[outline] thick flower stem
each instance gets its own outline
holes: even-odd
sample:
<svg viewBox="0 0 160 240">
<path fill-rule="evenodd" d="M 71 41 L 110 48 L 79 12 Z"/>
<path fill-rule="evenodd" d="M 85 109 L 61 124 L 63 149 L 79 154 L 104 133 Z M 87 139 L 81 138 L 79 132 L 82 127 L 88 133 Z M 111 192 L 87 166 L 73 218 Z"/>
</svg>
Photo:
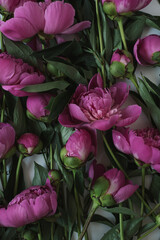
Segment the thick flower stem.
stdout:
<svg viewBox="0 0 160 240">
<path fill-rule="evenodd" d="M 78 239 L 78 240 L 82 240 L 82 239 L 86 232 L 89 224 L 91 220 L 91 219 L 99 205 L 97 202 L 93 201 L 92 206 L 86 221 L 82 231 Z"/>
<path fill-rule="evenodd" d="M 124 240 L 124 234 L 123 221 L 123 214 L 121 213 L 119 214 L 120 228 L 120 240 Z M 122 207 L 122 204 L 119 204 L 120 207 Z"/>
<path fill-rule="evenodd" d="M 102 133 L 103 140 L 107 148 L 113 159 L 119 168 L 124 174 L 127 179 L 129 179 L 129 177 L 119 162 L 115 156 L 108 143 L 107 140 L 103 134 Z M 144 199 L 139 193 L 137 190 L 136 192 L 135 192 L 138 197 L 144 204 L 146 208 L 150 211 L 151 211 L 151 209 L 149 205 L 148 205 Z"/>
<path fill-rule="evenodd" d="M 129 80 L 131 80 L 134 85 L 136 88 L 139 93 L 139 88 L 137 82 L 137 80 L 135 76 L 132 75 L 134 74 L 130 74 L 127 76 Z"/>
<path fill-rule="evenodd" d="M 18 187 L 19 178 L 21 163 L 22 161 L 24 156 L 22 155 L 24 154 L 20 154 L 18 161 L 16 172 L 16 176 L 14 190 L 14 197 L 17 193 Z"/>
<path fill-rule="evenodd" d="M 100 53 L 103 60 L 103 49 L 104 51 L 103 43 L 102 32 L 100 18 L 99 12 L 99 8 L 98 3 L 99 5 L 99 0 L 96 0 L 96 13 L 97 19 L 98 33 L 99 37 Z M 104 84 L 104 88 L 106 88 L 106 76 L 104 63 L 102 63 L 102 76 Z"/>
<path fill-rule="evenodd" d="M 3 159 L 3 188 L 5 189 L 7 185 L 7 178 L 6 165 L 6 159 Z"/>
<path fill-rule="evenodd" d="M 0 41 L 1 51 L 4 52 L 5 50 L 3 40 L 3 35 L 1 31 L 0 33 Z M 1 18 L 2 21 L 5 20 L 6 16 L 2 16 L 2 20 Z"/>
<path fill-rule="evenodd" d="M 3 94 L 2 104 L 1 115 L 1 122 L 4 122 L 4 118 L 5 106 L 5 94 Z"/>
<path fill-rule="evenodd" d="M 38 223 L 38 240 L 43 240 L 42 237 L 41 227 L 39 221 Z"/>
<path fill-rule="evenodd" d="M 80 214 L 81 216 L 80 211 L 80 205 L 78 193 L 76 187 L 76 179 L 75 181 L 76 171 L 75 170 L 71 171 L 73 172 L 74 184 L 74 192 L 75 200 L 77 208 L 77 221 L 78 233 L 78 237 L 80 235 L 81 231 L 81 221 L 80 218 L 81 220 Z"/>
<path fill-rule="evenodd" d="M 117 21 L 119 28 L 121 37 L 124 47 L 124 48 L 127 52 L 128 50 L 126 42 L 124 30 L 123 25 L 123 18 L 121 17 L 119 17 Z"/>
<path fill-rule="evenodd" d="M 51 240 L 54 240 L 54 223 L 52 221 L 51 226 Z"/>
<path fill-rule="evenodd" d="M 50 170 L 54 169 L 53 168 L 53 153 L 52 144 L 50 144 Z"/>
<path fill-rule="evenodd" d="M 140 240 L 144 238 L 154 231 L 156 229 L 159 227 L 159 224 L 157 224 L 147 232 L 144 234 L 139 238 L 136 240 Z"/>
<path fill-rule="evenodd" d="M 142 196 L 144 200 L 145 194 L 145 167 L 142 167 Z M 144 212 L 144 202 L 141 202 L 141 216 L 143 216 Z"/>
</svg>

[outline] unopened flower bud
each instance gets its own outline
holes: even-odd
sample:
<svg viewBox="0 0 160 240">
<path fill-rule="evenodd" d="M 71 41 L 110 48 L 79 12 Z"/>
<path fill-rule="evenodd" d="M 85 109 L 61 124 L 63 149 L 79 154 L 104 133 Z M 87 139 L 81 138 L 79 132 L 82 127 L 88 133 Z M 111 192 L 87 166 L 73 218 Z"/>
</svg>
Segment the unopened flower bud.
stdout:
<svg viewBox="0 0 160 240">
<path fill-rule="evenodd" d="M 60 183 L 62 176 L 59 170 L 53 169 L 55 170 L 50 170 L 48 174 L 48 178 L 52 186 L 56 186 Z"/>
<path fill-rule="evenodd" d="M 106 14 L 112 19 L 117 16 L 117 13 L 115 4 L 112 2 L 105 2 L 103 5 L 103 10 L 105 14 Z"/>
</svg>

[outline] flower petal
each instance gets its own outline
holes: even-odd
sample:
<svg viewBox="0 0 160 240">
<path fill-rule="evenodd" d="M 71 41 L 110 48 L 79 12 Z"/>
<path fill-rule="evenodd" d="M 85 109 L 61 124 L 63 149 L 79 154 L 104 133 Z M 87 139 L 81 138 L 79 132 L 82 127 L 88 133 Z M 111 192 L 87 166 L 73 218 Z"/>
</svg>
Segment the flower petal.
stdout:
<svg viewBox="0 0 160 240">
<path fill-rule="evenodd" d="M 91 26 L 91 22 L 89 21 L 83 21 L 81 22 L 76 24 L 70 27 L 61 33 L 64 34 L 74 34 L 83 30 L 90 27 Z"/>
<path fill-rule="evenodd" d="M 68 106 L 71 117 L 72 117 L 80 121 L 84 122 L 89 123 L 89 120 L 88 119 L 81 110 L 80 107 L 75 104 L 69 104 Z"/>
<path fill-rule="evenodd" d="M 130 145 L 126 138 L 121 132 L 116 130 L 112 130 L 112 136 L 114 144 L 118 150 L 126 154 L 131 154 L 131 153 Z M 128 129 L 125 130 L 128 132 Z"/>
<path fill-rule="evenodd" d="M 129 92 L 129 89 L 126 83 L 124 82 L 120 82 L 115 84 L 110 88 L 111 95 L 114 100 L 114 105 L 116 105 L 121 106 L 125 101 L 128 96 Z"/>
<path fill-rule="evenodd" d="M 133 195 L 133 193 L 137 190 L 139 186 L 137 185 L 136 185 L 129 184 L 125 186 L 119 189 L 119 190 L 114 196 L 114 200 L 118 203 L 122 202 L 129 198 L 129 197 Z"/>
<path fill-rule="evenodd" d="M 95 74 L 91 79 L 88 85 L 88 90 L 90 90 L 96 88 L 96 87 L 103 88 L 103 81 L 101 76 L 98 72 L 98 74 Z"/>
<path fill-rule="evenodd" d="M 93 128 L 100 130 L 105 131 L 109 129 L 116 124 L 117 120 L 119 119 L 119 115 L 114 115 L 109 118 L 110 119 L 104 120 L 97 120 L 93 122 L 91 122 L 90 126 Z"/>
</svg>

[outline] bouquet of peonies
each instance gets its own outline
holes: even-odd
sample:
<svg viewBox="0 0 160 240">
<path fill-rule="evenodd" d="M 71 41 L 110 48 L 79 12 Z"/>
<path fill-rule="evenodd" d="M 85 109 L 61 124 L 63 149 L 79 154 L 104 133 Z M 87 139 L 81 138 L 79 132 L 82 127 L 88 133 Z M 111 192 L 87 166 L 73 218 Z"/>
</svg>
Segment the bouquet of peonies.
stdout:
<svg viewBox="0 0 160 240">
<path fill-rule="evenodd" d="M 142 37 L 144 27 L 160 29 L 160 16 L 153 16 L 139 10 L 150 4 L 152 0 L 24 0 L 0 0 L 0 12 L 1 16 L 0 25 L 0 125 L 0 240 L 9 240 L 129 240 L 134 239 L 141 240 L 160 227 L 160 87 L 142 74 L 138 78 L 135 74 L 137 65 L 149 66 L 148 68 L 160 66 L 160 35 L 152 34 Z M 29 169 L 22 167 L 35 153 L 40 161 L 34 163 L 34 175 L 31 186 L 27 186 L 24 179 L 25 174 Z M 93 237 L 87 230 L 91 222 L 102 223 L 110 228 L 98 239 Z M 142 113 L 148 120 L 148 127 L 136 129 L 131 124 L 136 122 Z M 96 210 L 101 208 L 105 212 L 112 214 L 112 220 L 105 215 L 99 214 Z M 145 179 L 150 176 L 150 183 L 147 187 Z M 133 104 L 129 104 L 128 97 L 132 98 Z M 140 180 L 138 186 L 135 182 L 138 176 Z M 97 226 L 96 231 L 100 231 Z"/>
</svg>

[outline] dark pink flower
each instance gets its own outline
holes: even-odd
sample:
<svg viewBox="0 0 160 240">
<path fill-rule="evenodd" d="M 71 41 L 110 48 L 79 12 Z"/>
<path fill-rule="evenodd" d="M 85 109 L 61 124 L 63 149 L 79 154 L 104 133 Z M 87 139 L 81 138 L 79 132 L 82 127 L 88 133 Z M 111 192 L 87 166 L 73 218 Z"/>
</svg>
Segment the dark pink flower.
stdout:
<svg viewBox="0 0 160 240">
<path fill-rule="evenodd" d="M 102 79 L 99 73 L 94 75 L 89 84 L 88 87 L 80 84 L 77 88 L 70 102 L 63 112 L 59 116 L 59 121 L 63 126 L 70 127 L 79 127 L 85 124 L 89 125 L 90 127 L 104 131 L 109 129 L 114 126 L 126 126 L 132 123 L 137 120 L 137 119 L 141 113 L 141 108 L 137 105 L 132 105 L 122 109 L 121 106 L 125 102 L 127 97 L 129 93 L 129 89 L 126 83 L 122 82 L 117 83 L 113 85 L 110 89 L 104 89 Z"/>
<path fill-rule="evenodd" d="M 13 147 L 15 142 L 15 131 L 14 129 L 10 124 L 6 123 L 0 123 L 0 159 L 6 158 L 5 157 L 5 155 L 9 153 Z"/>
<path fill-rule="evenodd" d="M 9 227 L 16 227 L 16 228 L 36 221 L 44 217 L 53 215 L 56 211 L 57 207 L 57 197 L 56 193 L 53 188 L 49 184 L 42 186 L 33 186 L 25 190 L 16 196 L 12 200 L 8 205 L 7 208 L 0 208 L 0 226 Z"/>
<path fill-rule="evenodd" d="M 117 49 L 113 54 L 111 60 L 110 70 L 111 74 L 115 77 L 124 77 L 126 74 L 131 73 L 133 72 L 134 68 L 133 64 L 133 60 L 132 56 L 128 51 Z"/>
<path fill-rule="evenodd" d="M 35 118 L 39 120 L 42 120 L 48 117 L 50 113 L 50 111 L 46 109 L 47 105 L 48 105 L 50 100 L 52 96 L 51 94 L 45 93 L 41 94 L 43 93 L 38 93 L 33 96 L 29 96 L 27 99 L 26 106 L 27 104 L 27 112 L 33 116 Z"/>
<path fill-rule="evenodd" d="M 150 35 L 142 39 L 138 39 L 134 46 L 134 54 L 136 59 L 139 64 L 144 65 L 153 65 L 157 63 L 160 63 L 160 36 L 158 35 Z"/>
<path fill-rule="evenodd" d="M 138 185 L 133 185 L 131 181 L 126 180 L 124 175 L 122 171 L 119 170 L 114 168 L 105 172 L 101 177 L 97 178 L 97 179 L 92 187 L 91 194 L 91 196 L 94 200 L 94 198 L 98 198 L 99 204 L 105 207 L 111 206 L 117 203 L 120 203 L 124 201 L 130 197 L 136 191 L 138 187 Z"/>
<path fill-rule="evenodd" d="M 91 180 L 92 180 L 92 184 L 93 186 L 95 182 L 97 178 L 98 178 L 103 175 L 103 174 L 105 171 L 105 167 L 101 164 L 97 164 L 97 161 L 95 160 L 94 159 L 89 168 L 88 175 Z"/>
<path fill-rule="evenodd" d="M 126 13 L 130 12 L 137 11 L 147 6 L 152 0 L 102 0 L 102 4 L 106 3 L 110 3 L 110 2 L 114 3 L 116 10 L 118 14 Z"/>
<path fill-rule="evenodd" d="M 21 153 L 22 152 L 23 154 L 30 155 L 40 152 L 40 151 L 42 148 L 42 143 L 38 136 L 34 134 L 30 133 L 26 133 L 22 135 L 17 141 L 18 145 L 19 143 L 18 147 Z"/>
<path fill-rule="evenodd" d="M 0 71 L 0 84 L 2 84 L 2 88 L 7 91 L 8 91 L 12 94 L 19 97 L 26 96 L 33 94 L 34 93 L 28 93 L 21 90 L 23 88 L 28 85 L 38 84 L 44 82 L 45 78 L 41 73 L 37 72 L 35 72 L 34 68 L 26 63 L 24 63 L 21 59 L 17 59 L 13 57 L 12 57 L 6 53 L 1 53 L 0 56 L 0 65 L 3 70 L 4 71 Z"/>
<path fill-rule="evenodd" d="M 97 145 L 97 141 L 96 134 L 95 130 L 87 128 L 83 128 L 81 129 L 77 129 L 69 138 L 67 142 L 65 147 L 61 150 L 61 158 L 65 166 L 69 168 L 76 168 L 80 166 L 85 162 L 86 162 L 90 154 L 96 154 Z"/>
<path fill-rule="evenodd" d="M 127 154 L 131 154 L 137 159 L 147 164 L 150 164 L 153 168 L 159 172 L 160 172 L 160 132 L 157 130 L 159 129 L 149 128 L 133 130 L 129 130 L 128 128 L 116 128 L 118 129 L 112 131 L 113 139 L 114 144 L 118 150 Z"/>
<path fill-rule="evenodd" d="M 19 41 L 24 39 L 29 38 L 43 31 L 45 34 L 51 34 L 55 36 L 62 35 L 71 35 L 90 27 L 91 23 L 89 21 L 85 21 L 78 23 L 74 25 L 74 21 L 75 11 L 71 4 L 60 1 L 51 2 L 50 0 L 46 0 L 45 3 L 27 2 L 23 6 L 16 9 L 14 13 L 14 18 L 10 19 L 5 22 L 1 22 L 0 31 L 6 36 L 11 39 L 15 41 Z"/>
<path fill-rule="evenodd" d="M 14 11 L 17 7 L 22 6 L 25 2 L 32 1 L 37 1 L 35 0 L 0 0 L 0 5 L 4 8 L 9 12 L 14 12 Z"/>
</svg>

